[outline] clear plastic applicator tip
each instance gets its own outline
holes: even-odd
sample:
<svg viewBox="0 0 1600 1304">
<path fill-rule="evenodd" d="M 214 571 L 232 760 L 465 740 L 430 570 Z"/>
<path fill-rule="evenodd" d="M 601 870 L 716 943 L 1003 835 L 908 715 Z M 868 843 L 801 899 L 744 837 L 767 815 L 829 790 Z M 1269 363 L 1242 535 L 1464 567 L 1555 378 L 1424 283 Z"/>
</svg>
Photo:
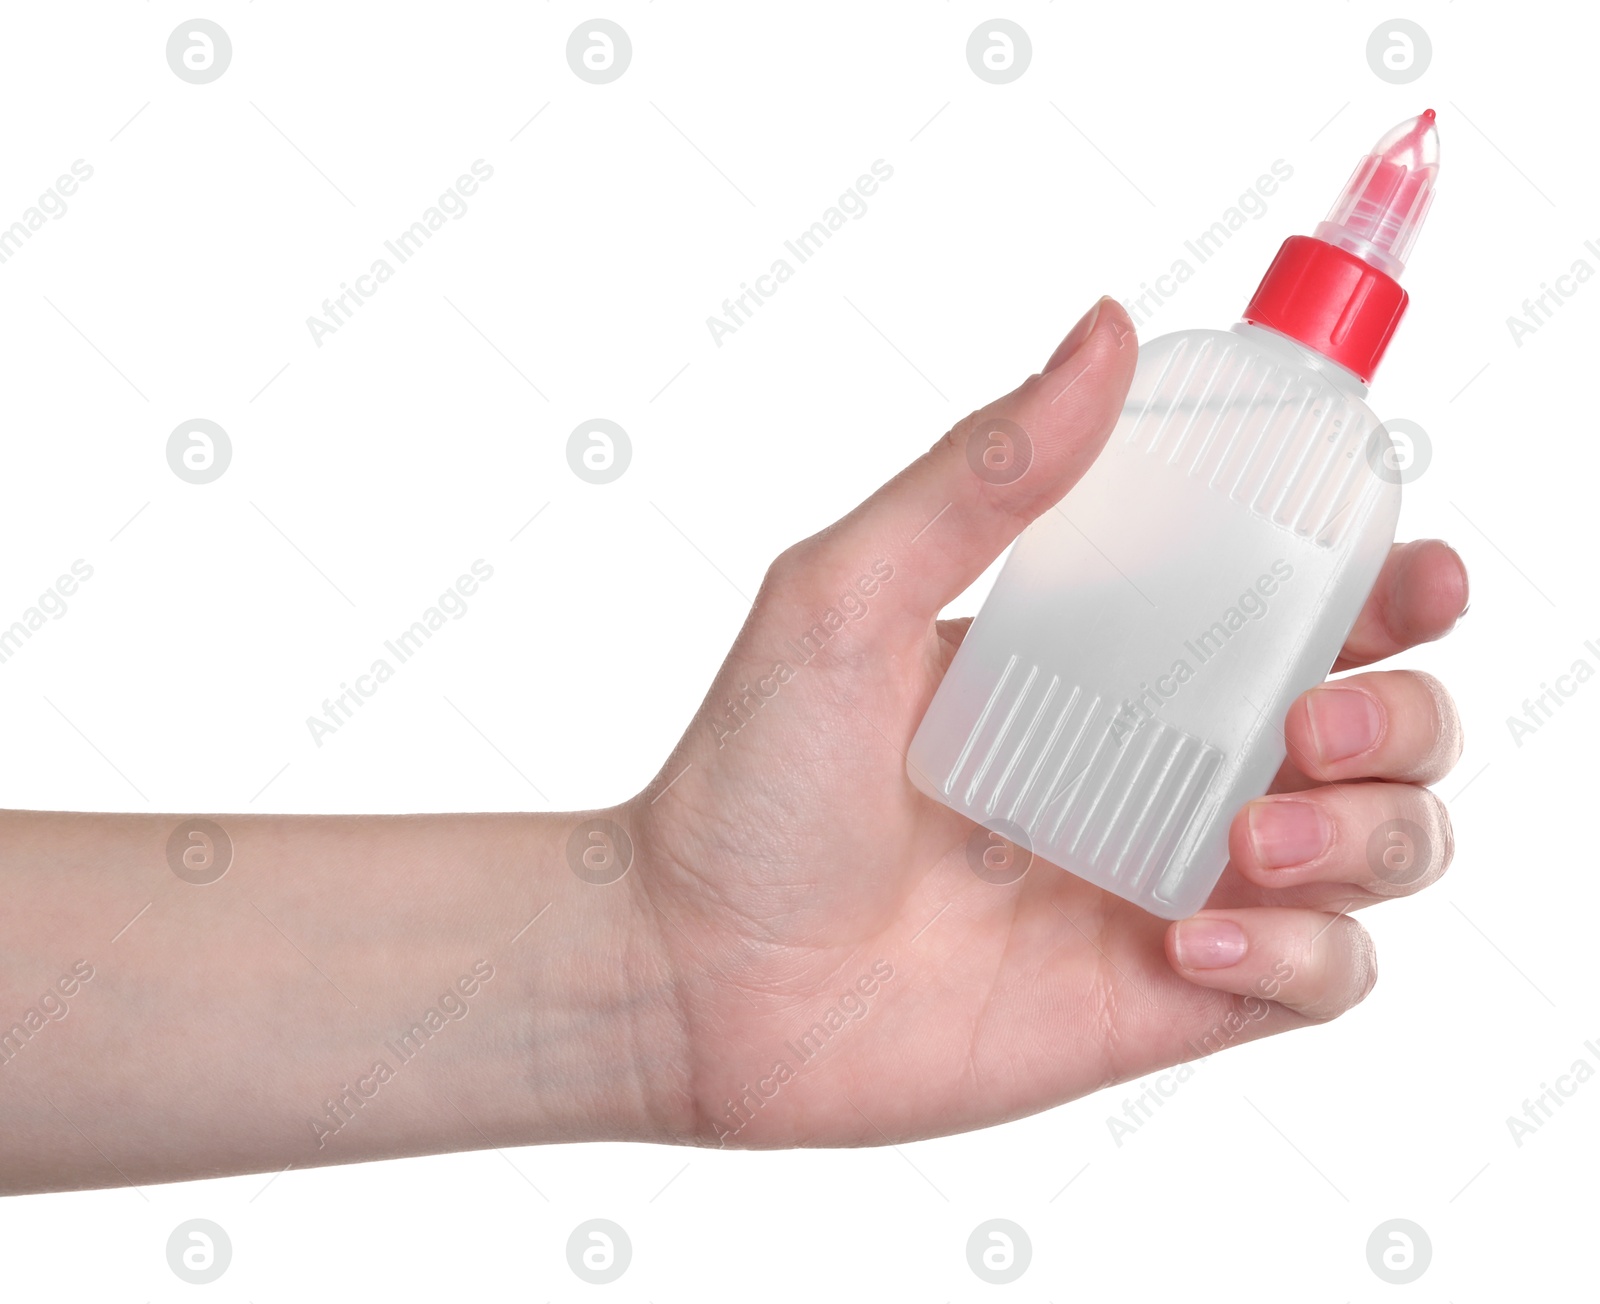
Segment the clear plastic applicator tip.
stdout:
<svg viewBox="0 0 1600 1304">
<path fill-rule="evenodd" d="M 1439 171 L 1439 142 L 1433 109 L 1397 125 L 1361 160 L 1331 211 L 1312 236 L 1292 236 L 1284 243 L 1244 312 L 1245 323 L 1268 327 L 1301 343 L 1353 373 L 1363 383 L 1369 382 L 1408 303 L 1408 294 L 1398 283 L 1434 196 Z"/>
<path fill-rule="evenodd" d="M 1419 115 L 1402 123 L 1386 134 L 1357 166 L 1342 194 L 1314 233 L 1317 238 L 1355 254 L 1377 270 L 1399 279 L 1435 193 L 1439 164 L 1439 140 L 1432 108 Z"/>
</svg>

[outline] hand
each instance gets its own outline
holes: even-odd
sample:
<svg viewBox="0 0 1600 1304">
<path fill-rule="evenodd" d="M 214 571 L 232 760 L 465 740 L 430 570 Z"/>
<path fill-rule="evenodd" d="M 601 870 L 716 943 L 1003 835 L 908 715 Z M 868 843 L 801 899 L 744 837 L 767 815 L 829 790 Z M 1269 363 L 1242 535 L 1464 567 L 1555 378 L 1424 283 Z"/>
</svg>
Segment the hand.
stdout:
<svg viewBox="0 0 1600 1304">
<path fill-rule="evenodd" d="M 0 923 L 0 1095 L 0 1194 L 182 1179 L 496 1146 L 602 1138 L 761 1146 L 871 1144 L 961 1130 L 1016 1117 L 1219 1048 L 1338 1014 L 1364 996 L 1375 974 L 1370 941 L 1348 912 L 1436 879 L 1450 858 L 1449 822 L 1428 790 L 1460 752 L 1454 707 L 1433 680 L 1403 671 L 1352 676 L 1300 698 L 1285 722 L 1290 756 L 1271 797 L 1250 803 L 1232 824 L 1232 861 L 1207 911 L 1171 926 L 1042 862 L 1006 886 L 978 876 L 967 860 L 972 823 L 921 794 L 906 778 L 905 751 L 966 627 L 935 617 L 1089 467 L 1117 418 L 1136 355 L 1126 315 L 1103 300 L 1034 378 L 949 434 L 857 510 L 777 560 L 699 715 L 653 785 L 618 809 L 581 813 L 372 816 L 215 815 L 230 850 L 216 877 L 198 885 L 172 864 L 189 815 L 0 811 L 0 880 L 13 907 Z M 1447 546 L 1427 541 L 1394 549 L 1336 668 L 1359 666 L 1446 632 L 1466 602 L 1465 572 Z M 998 414 L 1024 425 L 1035 444 L 1028 475 L 993 487 L 968 469 L 965 438 Z M 1370 833 L 1391 818 L 1412 821 L 1418 855 L 1400 874 L 1367 853 Z M 627 829 L 634 859 L 592 876 L 595 829 Z"/>
<path fill-rule="evenodd" d="M 1115 303 L 1101 299 L 1036 376 L 963 423 L 847 517 L 779 557 L 697 717 L 653 784 L 616 814 L 632 831 L 637 872 L 628 877 L 674 979 L 683 1050 L 660 1111 L 688 1141 L 755 1146 L 873 1144 L 948 1133 L 1016 1118 L 1211 1051 L 1339 1015 L 1366 996 L 1376 976 L 1373 943 L 1349 911 L 1419 889 L 1442 874 L 1452 853 L 1449 818 L 1429 789 L 1459 757 L 1460 727 L 1451 700 L 1431 677 L 1403 670 L 1355 675 L 1304 694 L 1286 718 L 1289 759 L 1269 796 L 1247 804 L 1231 825 L 1231 861 L 1206 911 L 1171 925 L 1041 861 L 1007 886 L 981 879 L 968 864 L 969 821 L 916 791 L 905 775 L 905 750 L 969 622 L 937 619 L 1031 520 L 1057 502 L 1091 464 L 1115 423 L 1136 362 L 1131 323 Z M 1447 633 L 1467 603 L 1466 571 L 1448 545 L 1426 541 L 1394 547 L 1335 669 L 1357 667 Z M 1035 443 L 1030 473 L 1009 486 L 990 486 L 969 470 L 964 440 L 977 423 L 1001 415 L 1023 425 Z M 1368 835 L 1392 818 L 1424 830 L 1404 874 L 1373 867 Z"/>
</svg>

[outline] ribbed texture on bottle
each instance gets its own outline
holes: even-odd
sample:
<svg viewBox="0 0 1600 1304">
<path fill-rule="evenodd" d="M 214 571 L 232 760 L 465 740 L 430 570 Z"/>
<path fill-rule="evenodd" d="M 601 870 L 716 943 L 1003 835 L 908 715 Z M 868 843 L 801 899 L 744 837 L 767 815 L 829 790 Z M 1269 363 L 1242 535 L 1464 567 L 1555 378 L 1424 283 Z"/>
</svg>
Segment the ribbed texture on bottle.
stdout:
<svg viewBox="0 0 1600 1304">
<path fill-rule="evenodd" d="M 1132 892 L 1154 887 L 1161 897 L 1176 887 L 1183 865 L 1174 859 L 1188 827 L 1223 759 L 1220 750 L 1157 720 L 1118 718 L 1120 707 L 1011 656 L 941 786 L 947 802 L 979 821 L 1005 820 L 1023 832 L 1033 852 L 1084 877 Z"/>
<path fill-rule="evenodd" d="M 1366 457 L 1374 427 L 1364 409 L 1344 401 L 1335 390 L 1298 367 L 1277 362 L 1232 336 L 1180 340 L 1170 353 L 1144 404 L 1126 421 L 1124 441 L 1195 478 L 1259 516 L 1321 547 L 1341 545 L 1367 498 L 1377 487 L 1377 478 Z"/>
</svg>

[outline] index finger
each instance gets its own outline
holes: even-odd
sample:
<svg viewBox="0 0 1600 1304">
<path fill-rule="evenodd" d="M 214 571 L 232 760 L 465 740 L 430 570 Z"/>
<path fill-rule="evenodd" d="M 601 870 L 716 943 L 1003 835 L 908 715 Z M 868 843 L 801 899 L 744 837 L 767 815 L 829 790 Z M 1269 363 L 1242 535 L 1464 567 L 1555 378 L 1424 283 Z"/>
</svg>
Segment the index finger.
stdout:
<svg viewBox="0 0 1600 1304">
<path fill-rule="evenodd" d="M 1468 574 L 1460 557 L 1449 545 L 1435 538 L 1394 545 L 1332 669 L 1337 672 L 1380 660 L 1418 644 L 1436 640 L 1450 631 L 1468 606 L 1469 594 Z"/>
</svg>

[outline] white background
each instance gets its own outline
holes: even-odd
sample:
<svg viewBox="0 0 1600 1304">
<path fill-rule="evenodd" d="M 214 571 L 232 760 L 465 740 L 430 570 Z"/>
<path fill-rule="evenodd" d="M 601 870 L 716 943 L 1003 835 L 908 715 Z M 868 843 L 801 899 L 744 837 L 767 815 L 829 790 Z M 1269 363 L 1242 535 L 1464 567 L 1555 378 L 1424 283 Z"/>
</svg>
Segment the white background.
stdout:
<svg viewBox="0 0 1600 1304">
<path fill-rule="evenodd" d="M 1369 4 L 980 4 L 341 6 L 219 2 L 202 11 L 231 34 L 233 63 L 213 84 L 187 85 L 166 66 L 167 35 L 194 11 L 158 3 L 7 6 L 0 50 L 0 226 L 15 220 L 80 157 L 95 175 L 0 271 L 4 457 L 0 486 L 0 623 L 10 623 L 77 557 L 95 568 L 69 608 L 0 669 L 0 799 L 7 807 L 191 812 L 567 809 L 618 801 L 649 779 L 696 706 L 772 555 L 845 511 L 964 414 L 1034 371 L 1096 294 L 1134 295 L 1280 158 L 1295 175 L 1143 331 L 1231 324 L 1284 236 L 1313 229 L 1359 156 L 1394 122 L 1434 106 L 1443 143 L 1442 189 L 1405 279 L 1414 303 L 1373 390 L 1374 408 L 1427 429 L 1433 461 L 1408 490 L 1401 537 L 1449 537 L 1469 559 L 1473 607 L 1452 639 L 1402 659 L 1444 677 L 1466 716 L 1467 755 L 1449 781 L 1461 851 L 1438 888 L 1363 916 L 1381 948 L 1380 986 L 1346 1019 L 1211 1058 L 1146 1127 L 1117 1147 L 1107 1129 L 1132 1084 L 1012 1125 L 895 1150 L 754 1154 L 611 1145 L 485 1152 L 409 1162 L 0 1202 L 0 1282 L 14 1299 L 390 1299 L 991 1298 L 965 1262 L 967 1234 L 993 1216 L 1028 1230 L 1034 1263 L 1004 1297 L 1471 1301 L 1589 1294 L 1600 1080 L 1518 1148 L 1505 1122 L 1600 1039 L 1594 972 L 1593 738 L 1600 686 L 1586 686 L 1519 748 L 1505 722 L 1600 636 L 1592 574 L 1594 281 L 1518 347 L 1505 321 L 1600 238 L 1591 150 L 1593 11 L 1420 4 L 1404 12 L 1432 37 L 1432 65 L 1413 85 L 1391 86 L 1368 67 L 1367 38 L 1393 11 Z M 477 557 L 496 568 L 464 616 L 319 750 L 304 721 Z M 880 157 L 895 169 L 870 206 L 719 349 L 705 321 Z M 447 228 L 319 349 L 305 321 L 480 157 L 495 173 Z M 615 1219 L 633 1239 L 633 1267 L 614 1286 L 582 1284 L 566 1267 L 566 1235 L 588 1217 Z M 164 1259 L 172 1227 L 198 1216 L 227 1228 L 235 1260 L 214 1286 L 181 1284 Z M 591 86 L 567 67 L 567 35 L 598 11 L 631 34 L 633 62 L 617 82 Z M 1366 1265 L 1368 1233 L 1394 1216 L 1426 1228 L 1434 1262 L 1415 1285 L 1385 1285 Z M 593 487 L 567 468 L 567 434 L 592 416 L 620 422 L 635 452 L 621 480 Z M 167 435 L 192 416 L 218 421 L 234 444 L 226 475 L 195 487 L 167 468 Z M 984 83 L 966 65 L 968 34 L 999 14 L 1031 34 L 1032 64 L 1010 85 Z"/>
</svg>

